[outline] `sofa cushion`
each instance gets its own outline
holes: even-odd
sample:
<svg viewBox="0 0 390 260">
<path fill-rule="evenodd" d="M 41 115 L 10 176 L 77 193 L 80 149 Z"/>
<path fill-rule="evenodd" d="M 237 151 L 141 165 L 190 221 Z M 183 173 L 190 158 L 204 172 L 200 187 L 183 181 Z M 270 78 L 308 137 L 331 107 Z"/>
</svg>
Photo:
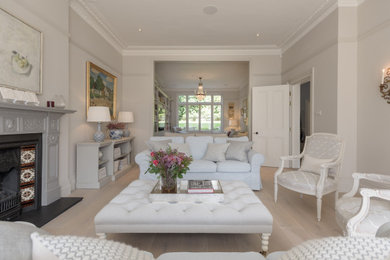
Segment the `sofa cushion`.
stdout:
<svg viewBox="0 0 390 260">
<path fill-rule="evenodd" d="M 170 143 L 168 144 L 171 149 L 174 150 L 176 149 L 178 152 L 186 154 L 187 156 L 191 156 L 191 152 L 188 144 L 186 143 L 181 144 L 179 143 Z"/>
<path fill-rule="evenodd" d="M 147 141 L 146 143 L 149 149 L 149 150 L 154 151 L 166 150 L 169 146 L 167 145 L 172 141 L 168 140 L 161 140 L 159 141 Z"/>
<path fill-rule="evenodd" d="M 215 137 L 214 139 L 214 143 L 226 143 L 229 141 L 227 140 L 238 141 L 249 141 L 248 137 L 246 136 L 242 136 L 240 137 Z"/>
<path fill-rule="evenodd" d="M 150 260 L 154 259 L 152 254 L 148 252 L 139 250 L 123 243 L 101 239 L 87 237 L 67 236 L 40 235 L 37 233 L 32 233 L 31 237 L 33 245 L 32 256 L 32 260 L 45 260 L 68 259 L 91 259 L 134 260 Z"/>
<path fill-rule="evenodd" d="M 32 244 L 30 234 L 34 232 L 38 232 L 43 234 L 47 234 L 47 232 L 34 226 L 33 224 L 25 222 L 16 222 L 0 221 L 0 259 L 3 260 L 17 259 L 20 260 L 30 260 L 32 252 Z"/>
<path fill-rule="evenodd" d="M 155 141 L 168 140 L 173 143 L 184 143 L 184 137 L 182 136 L 154 136 L 150 137 L 151 142 L 152 141 Z"/>
<path fill-rule="evenodd" d="M 209 173 L 213 173 L 217 171 L 217 164 L 211 161 L 205 160 L 194 160 L 189 166 L 189 172 L 194 172 Z"/>
<path fill-rule="evenodd" d="M 241 141 L 236 141 L 228 140 L 228 144 L 229 142 L 230 144 L 226 152 L 226 160 L 236 160 L 244 162 L 248 162 L 248 158 L 247 154 L 248 152 L 252 147 L 253 142 Z"/>
<path fill-rule="evenodd" d="M 191 156 L 192 154 L 194 160 L 202 159 L 206 152 L 208 143 L 213 143 L 213 137 L 209 136 L 201 136 L 197 137 L 193 136 L 190 136 L 186 138 L 186 143 L 188 143 L 190 147 L 191 152 Z"/>
<path fill-rule="evenodd" d="M 207 147 L 207 150 L 203 158 L 203 160 L 207 160 L 217 162 L 225 161 L 225 154 L 230 144 L 223 144 L 209 143 Z"/>
<path fill-rule="evenodd" d="M 249 163 L 245 162 L 238 161 L 234 160 L 225 160 L 227 161 L 219 162 L 217 164 L 217 172 L 238 172 L 236 173 L 245 172 L 249 172 L 251 171 L 251 167 Z"/>
</svg>

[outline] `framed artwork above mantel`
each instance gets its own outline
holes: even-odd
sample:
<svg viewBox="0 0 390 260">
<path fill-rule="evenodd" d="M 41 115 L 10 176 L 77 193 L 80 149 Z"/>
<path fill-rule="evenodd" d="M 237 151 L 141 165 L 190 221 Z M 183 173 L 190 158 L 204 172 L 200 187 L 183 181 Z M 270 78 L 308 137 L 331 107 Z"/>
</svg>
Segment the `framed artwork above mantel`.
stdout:
<svg viewBox="0 0 390 260">
<path fill-rule="evenodd" d="M 0 86 L 10 88 L 28 91 L 38 94 L 42 94 L 42 63 L 43 41 L 43 36 L 42 32 L 1 8 L 0 9 Z"/>
<path fill-rule="evenodd" d="M 109 107 L 111 118 L 114 119 L 116 118 L 116 95 L 117 81 L 117 77 L 89 61 L 87 63 L 87 73 L 86 77 L 87 87 L 87 113 L 90 106 L 104 106 Z"/>
</svg>

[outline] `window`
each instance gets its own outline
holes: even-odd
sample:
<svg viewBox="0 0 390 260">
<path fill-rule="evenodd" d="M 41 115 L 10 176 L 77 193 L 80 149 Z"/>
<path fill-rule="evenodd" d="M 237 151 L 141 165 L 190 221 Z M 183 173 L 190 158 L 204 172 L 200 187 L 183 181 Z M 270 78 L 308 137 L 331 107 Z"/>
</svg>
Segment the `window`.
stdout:
<svg viewBox="0 0 390 260">
<path fill-rule="evenodd" d="M 179 127 L 188 131 L 222 131 L 223 127 L 222 122 L 222 95 L 206 95 L 202 101 L 198 101 L 195 95 L 179 95 L 178 98 L 177 114 L 178 116 L 178 125 Z"/>
</svg>

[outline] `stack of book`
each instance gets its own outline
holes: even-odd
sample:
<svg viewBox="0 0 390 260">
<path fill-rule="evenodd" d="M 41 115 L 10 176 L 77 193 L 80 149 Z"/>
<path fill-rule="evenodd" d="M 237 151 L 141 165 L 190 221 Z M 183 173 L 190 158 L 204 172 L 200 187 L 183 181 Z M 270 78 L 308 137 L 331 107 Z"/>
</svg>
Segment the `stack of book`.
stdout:
<svg viewBox="0 0 390 260">
<path fill-rule="evenodd" d="M 188 193 L 214 193 L 214 189 L 211 180 L 189 180 L 188 183 Z"/>
</svg>

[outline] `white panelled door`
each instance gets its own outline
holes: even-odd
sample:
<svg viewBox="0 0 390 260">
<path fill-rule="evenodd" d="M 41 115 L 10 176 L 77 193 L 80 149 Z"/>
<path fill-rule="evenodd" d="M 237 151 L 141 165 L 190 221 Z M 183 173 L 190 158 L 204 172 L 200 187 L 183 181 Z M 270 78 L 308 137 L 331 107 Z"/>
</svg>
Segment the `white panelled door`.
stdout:
<svg viewBox="0 0 390 260">
<path fill-rule="evenodd" d="M 285 156 L 289 154 L 289 85 L 278 85 L 276 86 L 254 87 L 252 89 L 252 127 L 253 131 L 252 136 L 253 143 L 253 148 L 264 155 L 265 159 L 264 166 L 279 167 L 280 165 L 280 157 Z"/>
</svg>

